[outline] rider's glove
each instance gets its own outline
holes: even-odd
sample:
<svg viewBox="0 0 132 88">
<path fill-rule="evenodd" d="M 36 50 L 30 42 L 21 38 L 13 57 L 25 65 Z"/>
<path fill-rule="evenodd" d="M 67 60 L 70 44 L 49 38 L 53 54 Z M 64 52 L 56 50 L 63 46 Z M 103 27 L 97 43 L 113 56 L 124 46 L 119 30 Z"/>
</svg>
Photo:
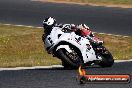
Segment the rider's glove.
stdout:
<svg viewBox="0 0 132 88">
<path fill-rule="evenodd" d="M 71 24 L 64 24 L 62 28 L 62 29 L 67 30 L 71 30 Z"/>
</svg>

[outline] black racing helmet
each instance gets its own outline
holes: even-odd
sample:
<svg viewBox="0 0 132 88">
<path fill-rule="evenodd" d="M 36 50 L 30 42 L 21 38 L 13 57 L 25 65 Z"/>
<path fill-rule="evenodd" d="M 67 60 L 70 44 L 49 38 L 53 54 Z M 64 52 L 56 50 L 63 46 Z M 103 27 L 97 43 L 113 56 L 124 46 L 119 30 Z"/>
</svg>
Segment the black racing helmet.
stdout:
<svg viewBox="0 0 132 88">
<path fill-rule="evenodd" d="M 49 30 L 53 28 L 54 25 L 55 27 L 56 21 L 53 17 L 46 17 L 48 18 L 44 19 L 43 24 L 43 26 L 45 30 Z"/>
</svg>

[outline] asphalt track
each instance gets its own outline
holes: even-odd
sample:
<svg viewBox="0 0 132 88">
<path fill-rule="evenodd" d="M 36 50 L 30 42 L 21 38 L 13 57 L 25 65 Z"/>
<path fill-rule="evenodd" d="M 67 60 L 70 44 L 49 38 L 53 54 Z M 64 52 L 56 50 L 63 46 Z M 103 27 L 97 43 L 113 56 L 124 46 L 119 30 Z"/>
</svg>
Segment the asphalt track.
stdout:
<svg viewBox="0 0 132 88">
<path fill-rule="evenodd" d="M 132 88 L 132 82 L 131 82 L 127 84 L 115 84 L 117 83 L 111 84 L 104 84 L 106 83 L 100 84 L 88 84 L 80 85 L 79 82 L 76 81 L 76 77 L 78 74 L 77 70 L 65 70 L 62 68 L 54 68 L 50 69 L 46 68 L 48 69 L 41 69 L 29 70 L 25 70 L 7 71 L 0 71 L 0 88 Z M 86 68 L 87 74 L 130 74 L 131 78 L 132 76 L 132 62 L 122 62 L 118 63 L 115 63 L 112 68 L 101 68 L 97 66 L 91 67 Z"/>
<path fill-rule="evenodd" d="M 0 0 L 0 23 L 6 23 L 23 25 L 42 26 L 42 22 L 45 17 L 52 16 L 56 18 L 58 23 L 74 23 L 76 24 L 85 23 L 91 27 L 92 31 L 99 32 L 110 33 L 115 34 L 128 35 L 132 35 L 132 9 L 118 8 L 112 8 L 100 6 L 96 7 L 90 6 L 72 5 L 65 4 L 49 3 L 35 2 L 28 0 Z"/>
</svg>

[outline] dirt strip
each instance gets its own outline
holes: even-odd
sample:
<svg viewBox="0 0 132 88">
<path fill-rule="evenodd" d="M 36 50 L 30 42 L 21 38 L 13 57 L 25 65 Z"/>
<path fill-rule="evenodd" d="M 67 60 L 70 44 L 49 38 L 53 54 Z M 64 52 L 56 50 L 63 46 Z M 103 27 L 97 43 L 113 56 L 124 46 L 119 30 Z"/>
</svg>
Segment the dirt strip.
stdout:
<svg viewBox="0 0 132 88">
<path fill-rule="evenodd" d="M 127 5 L 121 4 L 117 5 L 113 4 L 106 4 L 100 3 L 96 4 L 90 3 L 81 3 L 73 2 L 63 1 L 49 0 L 30 0 L 33 1 L 38 1 L 45 2 L 58 3 L 69 4 L 73 4 L 84 5 L 97 6 L 102 6 L 109 7 L 113 7 L 126 8 L 132 8 L 132 5 Z"/>
</svg>

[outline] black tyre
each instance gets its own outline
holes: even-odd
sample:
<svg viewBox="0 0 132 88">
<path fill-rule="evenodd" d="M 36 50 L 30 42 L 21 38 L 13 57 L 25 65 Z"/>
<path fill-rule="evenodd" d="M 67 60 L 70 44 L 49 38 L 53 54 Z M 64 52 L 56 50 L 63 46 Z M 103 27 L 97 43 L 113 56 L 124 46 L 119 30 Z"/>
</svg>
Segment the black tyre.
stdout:
<svg viewBox="0 0 132 88">
<path fill-rule="evenodd" d="M 112 55 L 111 54 L 108 50 L 106 50 L 101 54 L 99 55 L 102 57 L 102 61 L 100 61 L 99 65 L 102 67 L 110 67 L 114 64 L 114 60 Z"/>
<path fill-rule="evenodd" d="M 64 69 L 74 69 L 70 66 L 72 65 L 70 65 L 65 61 L 61 59 L 62 63 L 62 66 L 64 66 Z"/>
<path fill-rule="evenodd" d="M 70 53 L 66 50 L 63 48 L 62 48 L 57 51 L 58 57 L 59 58 L 62 60 L 62 64 L 64 67 L 65 68 L 69 68 L 70 67 L 74 69 L 77 69 L 83 62 L 81 58 L 81 55 L 79 51 L 76 47 L 72 46 L 70 46 L 70 47 L 72 51 L 72 53 Z"/>
</svg>

